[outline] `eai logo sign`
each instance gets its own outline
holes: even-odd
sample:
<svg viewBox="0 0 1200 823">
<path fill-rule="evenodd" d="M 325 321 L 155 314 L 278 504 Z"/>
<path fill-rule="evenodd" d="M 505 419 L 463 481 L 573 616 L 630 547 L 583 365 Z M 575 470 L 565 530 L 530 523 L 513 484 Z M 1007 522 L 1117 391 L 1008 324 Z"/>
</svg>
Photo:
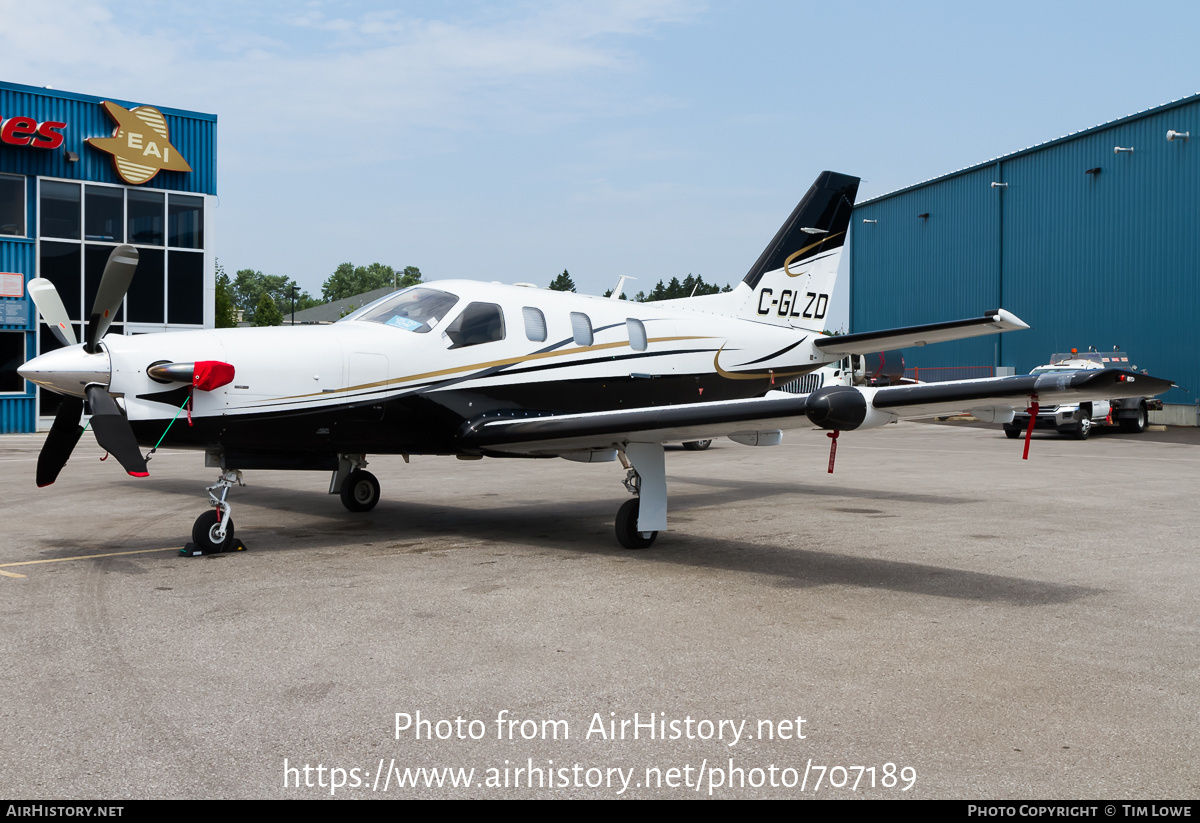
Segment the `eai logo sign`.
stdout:
<svg viewBox="0 0 1200 823">
<path fill-rule="evenodd" d="M 170 142 L 167 123 L 161 111 L 149 106 L 140 106 L 130 110 L 106 100 L 102 105 L 117 125 L 111 137 L 88 138 L 86 142 L 96 148 L 112 155 L 117 172 L 126 182 L 135 185 L 147 182 L 161 170 L 191 172 L 192 168 Z"/>
<path fill-rule="evenodd" d="M 23 116 L 4 118 L 0 127 L 0 142 L 5 144 L 43 149 L 55 149 L 61 146 L 64 140 L 61 130 L 66 127 L 66 123 L 53 121 L 38 122 L 32 118 Z"/>
</svg>

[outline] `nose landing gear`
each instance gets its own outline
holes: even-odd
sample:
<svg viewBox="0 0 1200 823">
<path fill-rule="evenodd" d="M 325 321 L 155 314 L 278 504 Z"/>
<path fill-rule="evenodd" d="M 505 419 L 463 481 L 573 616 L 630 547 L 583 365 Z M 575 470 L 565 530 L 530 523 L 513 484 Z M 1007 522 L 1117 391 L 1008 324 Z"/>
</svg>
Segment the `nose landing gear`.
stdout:
<svg viewBox="0 0 1200 823">
<path fill-rule="evenodd" d="M 192 531 L 192 541 L 179 551 L 182 556 L 197 556 L 232 551 L 245 551 L 244 543 L 234 537 L 234 526 L 231 516 L 231 507 L 226 500 L 229 489 L 235 484 L 244 485 L 241 472 L 236 470 L 225 470 L 214 485 L 207 488 L 212 509 L 201 514 L 194 523 Z"/>
</svg>

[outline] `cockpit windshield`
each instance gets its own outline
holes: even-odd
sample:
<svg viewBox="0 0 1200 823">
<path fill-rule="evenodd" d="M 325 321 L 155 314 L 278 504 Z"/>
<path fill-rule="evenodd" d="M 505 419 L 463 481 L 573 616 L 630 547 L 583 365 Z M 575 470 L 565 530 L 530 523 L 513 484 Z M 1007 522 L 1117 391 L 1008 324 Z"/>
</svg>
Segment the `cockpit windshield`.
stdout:
<svg viewBox="0 0 1200 823">
<path fill-rule="evenodd" d="M 369 305 L 343 319 L 378 323 L 418 333 L 425 333 L 433 329 L 459 300 L 456 295 L 426 287 L 414 286 Z"/>
</svg>

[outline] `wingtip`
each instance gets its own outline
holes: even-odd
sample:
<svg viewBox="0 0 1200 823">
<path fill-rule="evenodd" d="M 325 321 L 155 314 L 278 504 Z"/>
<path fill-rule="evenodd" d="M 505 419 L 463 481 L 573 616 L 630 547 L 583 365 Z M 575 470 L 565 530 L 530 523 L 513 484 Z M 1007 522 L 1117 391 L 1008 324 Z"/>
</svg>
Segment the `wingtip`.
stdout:
<svg viewBox="0 0 1200 823">
<path fill-rule="evenodd" d="M 126 472 L 131 476 L 136 477 L 148 477 L 150 473 L 146 472 L 138 472 L 130 471 Z"/>
</svg>

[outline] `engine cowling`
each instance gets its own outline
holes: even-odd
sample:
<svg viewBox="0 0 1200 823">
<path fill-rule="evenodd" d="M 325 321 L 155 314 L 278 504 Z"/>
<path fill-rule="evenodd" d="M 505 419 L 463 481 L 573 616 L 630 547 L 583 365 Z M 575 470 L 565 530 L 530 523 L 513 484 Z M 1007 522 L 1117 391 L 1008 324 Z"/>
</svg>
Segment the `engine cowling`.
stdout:
<svg viewBox="0 0 1200 823">
<path fill-rule="evenodd" d="M 808 396 L 805 411 L 807 417 L 817 426 L 827 429 L 845 431 L 874 428 L 896 420 L 896 415 L 876 409 L 871 402 L 876 389 L 845 386 L 830 386 L 816 391 Z"/>
</svg>

